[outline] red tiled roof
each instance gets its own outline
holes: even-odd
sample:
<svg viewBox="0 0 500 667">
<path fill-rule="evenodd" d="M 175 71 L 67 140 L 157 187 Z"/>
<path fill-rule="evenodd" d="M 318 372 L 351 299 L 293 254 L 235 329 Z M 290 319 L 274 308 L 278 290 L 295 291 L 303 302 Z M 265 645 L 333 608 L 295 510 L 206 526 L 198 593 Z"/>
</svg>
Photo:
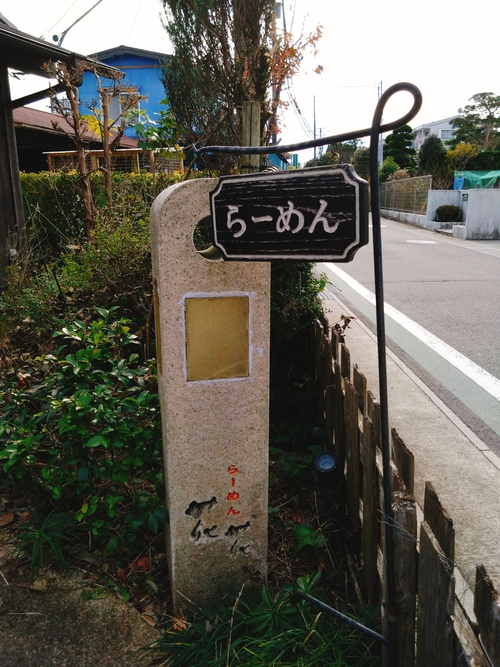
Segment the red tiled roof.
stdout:
<svg viewBox="0 0 500 667">
<path fill-rule="evenodd" d="M 65 118 L 59 115 L 27 107 L 18 107 L 13 110 L 14 121 L 15 127 L 22 127 L 57 134 L 66 134 L 73 135 L 74 131 Z M 125 148 L 137 148 L 137 140 L 123 136 L 120 142 L 120 147 Z M 101 137 L 89 130 L 84 130 L 84 139 L 91 142 L 101 143 Z"/>
</svg>

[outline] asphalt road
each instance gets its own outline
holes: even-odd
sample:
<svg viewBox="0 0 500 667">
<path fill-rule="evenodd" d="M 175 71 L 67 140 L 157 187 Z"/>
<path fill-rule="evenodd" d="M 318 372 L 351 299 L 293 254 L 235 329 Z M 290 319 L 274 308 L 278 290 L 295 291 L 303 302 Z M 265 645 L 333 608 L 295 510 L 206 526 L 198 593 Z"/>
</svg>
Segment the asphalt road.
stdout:
<svg viewBox="0 0 500 667">
<path fill-rule="evenodd" d="M 387 344 L 453 411 L 468 426 L 495 451 L 500 454 L 500 241 L 465 241 L 384 219 L 382 225 L 383 262 Z M 361 321 L 374 330 L 375 310 L 373 303 L 374 283 L 372 244 L 358 251 L 353 261 L 346 264 L 319 264 L 318 269 L 326 273 L 329 281 L 327 289 L 343 301 Z"/>
</svg>

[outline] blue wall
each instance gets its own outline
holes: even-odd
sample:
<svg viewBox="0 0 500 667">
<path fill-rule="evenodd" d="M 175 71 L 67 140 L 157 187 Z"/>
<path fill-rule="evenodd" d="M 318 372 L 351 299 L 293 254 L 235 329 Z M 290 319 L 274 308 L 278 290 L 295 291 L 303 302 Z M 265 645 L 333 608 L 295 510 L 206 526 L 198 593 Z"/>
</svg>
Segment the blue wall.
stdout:
<svg viewBox="0 0 500 667">
<path fill-rule="evenodd" d="M 97 60 L 108 65 L 115 67 L 126 74 L 120 83 L 122 88 L 132 87 L 137 89 L 139 95 L 147 96 L 146 100 L 141 100 L 140 107 L 152 120 L 156 120 L 156 114 L 165 107 L 159 103 L 165 98 L 165 91 L 159 78 L 163 63 L 169 56 L 161 54 L 122 46 L 95 54 Z M 85 71 L 82 85 L 79 89 L 80 101 L 80 112 L 84 115 L 90 115 L 90 111 L 84 105 L 98 99 L 97 84 L 94 73 Z M 116 99 L 110 103 L 110 117 L 114 121 L 117 115 L 116 107 L 117 103 Z M 106 79 L 101 78 L 101 87 L 108 87 L 113 83 Z M 129 128 L 125 131 L 127 136 L 135 138 L 136 136 L 133 128 Z"/>
</svg>

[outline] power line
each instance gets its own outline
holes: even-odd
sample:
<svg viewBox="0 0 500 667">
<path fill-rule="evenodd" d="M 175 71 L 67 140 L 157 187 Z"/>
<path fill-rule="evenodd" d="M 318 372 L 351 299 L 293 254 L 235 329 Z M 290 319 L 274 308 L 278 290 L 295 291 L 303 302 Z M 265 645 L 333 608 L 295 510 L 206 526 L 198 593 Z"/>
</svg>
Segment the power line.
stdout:
<svg viewBox="0 0 500 667">
<path fill-rule="evenodd" d="M 302 128 L 306 135 L 312 138 L 314 133 L 306 119 L 303 115 L 298 105 L 294 91 L 291 92 L 290 88 L 294 88 L 292 84 L 287 90 L 288 96 L 292 106 Z"/>
<path fill-rule="evenodd" d="M 63 41 L 65 38 L 67 33 L 79 22 L 84 18 L 104 0 L 97 0 L 97 2 L 88 10 L 75 21 L 65 30 L 59 35 L 53 35 L 53 41 L 57 42 L 57 46 L 61 46 Z"/>
<path fill-rule="evenodd" d="M 79 0 L 74 0 L 73 4 L 65 11 L 63 15 L 50 26 L 43 34 L 40 38 L 40 39 L 44 39 L 47 34 L 48 33 L 52 31 L 53 29 L 58 23 L 64 19 L 64 18 L 71 10 L 76 4 Z"/>
<path fill-rule="evenodd" d="M 335 88 L 351 89 L 372 88 L 374 91 L 377 86 L 378 88 L 378 83 L 363 84 L 357 85 L 350 85 L 334 84 L 325 82 L 318 79 L 314 82 L 314 85 L 318 85 Z M 298 73 L 294 77 L 301 79 L 306 79 L 310 80 L 307 75 L 303 74 L 302 75 Z"/>
<path fill-rule="evenodd" d="M 140 4 L 134 19 L 132 26 L 128 35 L 129 39 L 131 35 L 135 26 L 138 16 L 142 8 L 142 7 L 144 0 L 141 0 Z"/>
</svg>

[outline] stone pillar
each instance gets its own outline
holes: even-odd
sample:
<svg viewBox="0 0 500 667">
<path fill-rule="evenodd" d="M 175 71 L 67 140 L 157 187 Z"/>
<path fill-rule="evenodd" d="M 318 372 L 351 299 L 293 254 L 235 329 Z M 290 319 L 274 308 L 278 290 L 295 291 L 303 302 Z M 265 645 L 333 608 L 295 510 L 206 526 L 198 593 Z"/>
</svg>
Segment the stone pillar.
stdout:
<svg viewBox="0 0 500 667">
<path fill-rule="evenodd" d="M 267 535 L 269 317 L 270 266 L 266 263 L 213 261 L 201 256 L 194 247 L 193 234 L 197 223 L 210 214 L 209 194 L 217 185 L 216 179 L 198 179 L 171 186 L 157 197 L 151 211 L 151 228 L 159 387 L 161 400 L 166 501 L 169 520 L 167 527 L 167 550 L 175 613 L 190 607 L 188 600 L 203 608 L 216 603 L 224 593 L 238 591 L 246 580 L 264 584 L 266 575 Z"/>
</svg>

